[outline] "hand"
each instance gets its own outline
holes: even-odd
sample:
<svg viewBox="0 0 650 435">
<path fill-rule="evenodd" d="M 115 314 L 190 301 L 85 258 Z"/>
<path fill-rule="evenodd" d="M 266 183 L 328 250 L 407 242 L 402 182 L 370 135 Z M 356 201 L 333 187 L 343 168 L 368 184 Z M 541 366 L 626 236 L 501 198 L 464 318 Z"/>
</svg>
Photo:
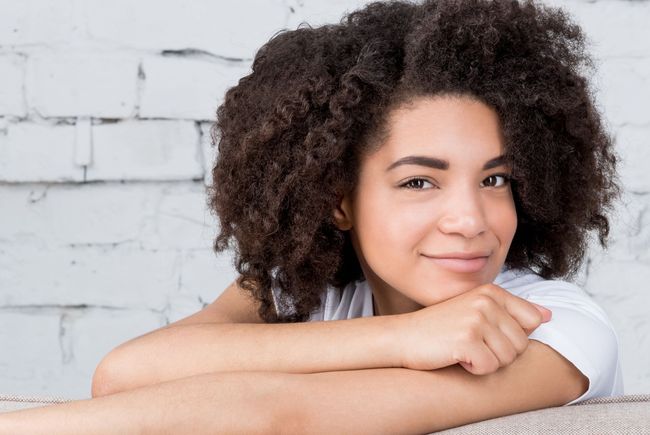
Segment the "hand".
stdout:
<svg viewBox="0 0 650 435">
<path fill-rule="evenodd" d="M 528 346 L 528 336 L 542 323 L 551 320 L 551 311 L 539 305 L 527 301 L 510 293 L 501 287 L 491 283 L 482 285 L 460 295 L 410 313 L 402 314 L 404 320 L 399 335 L 402 339 L 401 343 L 402 367 L 420 370 L 433 370 L 458 363 L 469 372 L 478 375 L 491 373 L 512 363 Z"/>
</svg>

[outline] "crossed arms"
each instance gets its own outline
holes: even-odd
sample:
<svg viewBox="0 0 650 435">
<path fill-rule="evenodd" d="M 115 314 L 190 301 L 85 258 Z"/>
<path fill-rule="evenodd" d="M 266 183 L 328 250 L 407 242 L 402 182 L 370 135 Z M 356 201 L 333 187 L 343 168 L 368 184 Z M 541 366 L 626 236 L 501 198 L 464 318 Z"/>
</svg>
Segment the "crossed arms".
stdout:
<svg viewBox="0 0 650 435">
<path fill-rule="evenodd" d="M 477 376 L 456 365 L 428 371 L 399 368 L 399 336 L 390 333 L 397 330 L 392 315 L 336 321 L 295 324 L 231 324 L 209 323 L 169 326 L 129 341 L 109 354 L 97 370 L 93 384 L 93 399 L 0 415 L 0 433 L 194 433 L 427 433 L 499 416 L 565 404 L 581 395 L 587 389 L 588 381 L 571 363 L 547 345 L 533 339 L 513 363 L 490 374 Z"/>
<path fill-rule="evenodd" d="M 267 431 L 311 433 L 426 433 L 499 416 L 565 404 L 585 393 L 589 380 L 554 349 L 536 340 L 529 340 L 528 348 L 511 364 L 487 375 L 477 376 L 456 365 L 430 371 L 413 370 L 400 367 L 397 331 L 398 316 L 380 316 L 336 321 L 295 324 L 198 324 L 171 326 L 137 338 L 116 349 L 106 359 L 106 369 L 99 367 L 93 385 L 95 397 L 203 373 L 256 372 L 256 376 L 283 374 L 281 388 L 267 390 L 266 401 L 259 404 L 274 403 L 270 422 L 265 422 Z"/>
</svg>

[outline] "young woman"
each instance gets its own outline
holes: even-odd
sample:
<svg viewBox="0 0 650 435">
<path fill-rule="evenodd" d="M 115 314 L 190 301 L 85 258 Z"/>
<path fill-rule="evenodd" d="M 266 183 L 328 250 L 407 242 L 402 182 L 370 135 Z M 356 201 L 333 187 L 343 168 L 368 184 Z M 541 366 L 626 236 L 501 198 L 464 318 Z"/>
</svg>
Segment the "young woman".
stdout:
<svg viewBox="0 0 650 435">
<path fill-rule="evenodd" d="M 340 24 L 301 28 L 274 36 L 256 55 L 252 72 L 229 91 L 219 111 L 213 137 L 220 147 L 209 201 L 221 224 L 214 250 L 223 251 L 234 240 L 239 277 L 215 302 L 198 313 L 119 346 L 101 362 L 93 380 L 94 399 L 1 415 L 0 428 L 97 432 L 294 433 L 424 433 L 509 414 L 623 393 L 616 333 L 605 313 L 583 290 L 566 280 L 576 274 L 586 255 L 589 230 L 596 230 L 605 248 L 609 225 L 606 212 L 620 193 L 611 138 L 605 131 L 582 68 L 590 66 L 582 32 L 562 11 L 528 1 L 442 0 L 420 3 L 376 2 L 348 15 Z"/>
</svg>

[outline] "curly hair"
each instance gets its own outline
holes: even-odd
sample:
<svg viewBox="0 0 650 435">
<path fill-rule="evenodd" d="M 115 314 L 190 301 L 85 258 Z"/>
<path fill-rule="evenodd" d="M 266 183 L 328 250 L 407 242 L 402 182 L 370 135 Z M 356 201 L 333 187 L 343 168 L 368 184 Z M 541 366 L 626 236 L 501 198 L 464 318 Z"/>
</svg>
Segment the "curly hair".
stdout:
<svg viewBox="0 0 650 435">
<path fill-rule="evenodd" d="M 214 183 L 208 187 L 208 205 L 221 224 L 213 249 L 220 253 L 235 239 L 235 266 L 240 275 L 236 282 L 259 302 L 258 314 L 267 322 L 303 322 L 321 305 L 321 295 L 329 285 L 341 290 L 349 281 L 364 278 L 348 233 L 336 227 L 333 212 L 344 193 L 354 192 L 362 156 L 379 147 L 389 111 L 417 97 L 447 95 L 467 96 L 488 105 L 499 115 L 504 136 L 504 153 L 512 170 L 512 191 L 519 223 L 504 264 L 510 268 L 528 268 L 546 279 L 573 276 L 581 266 L 589 241 L 589 230 L 596 230 L 601 247 L 606 247 L 609 230 L 607 211 L 621 194 L 612 137 L 606 132 L 585 72 L 594 69 L 593 61 L 585 49 L 585 35 L 562 9 L 545 6 L 530 0 L 433 0 L 417 3 L 402 1 L 373 2 L 344 16 L 340 23 L 313 27 L 302 24 L 295 30 L 279 32 L 257 51 L 251 72 L 228 90 L 211 131 L 213 143 L 218 145 L 218 156 L 212 172 Z M 271 288 L 280 289 L 280 303 L 293 305 L 293 314 L 276 312 Z"/>
</svg>

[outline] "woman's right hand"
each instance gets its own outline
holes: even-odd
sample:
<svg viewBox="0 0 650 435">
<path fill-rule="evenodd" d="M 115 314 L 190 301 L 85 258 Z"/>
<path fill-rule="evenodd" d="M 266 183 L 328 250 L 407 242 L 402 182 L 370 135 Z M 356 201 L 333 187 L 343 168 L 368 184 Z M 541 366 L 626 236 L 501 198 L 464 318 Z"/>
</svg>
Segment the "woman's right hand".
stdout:
<svg viewBox="0 0 650 435">
<path fill-rule="evenodd" d="M 528 346 L 528 336 L 542 323 L 551 320 L 551 311 L 543 307 L 516 296 L 499 286 L 491 283 L 482 285 L 455 297 L 410 313 L 402 314 L 402 327 L 399 331 L 402 367 L 420 370 L 433 370 L 458 363 L 469 372 L 477 375 L 488 374 L 512 363 Z"/>
</svg>

